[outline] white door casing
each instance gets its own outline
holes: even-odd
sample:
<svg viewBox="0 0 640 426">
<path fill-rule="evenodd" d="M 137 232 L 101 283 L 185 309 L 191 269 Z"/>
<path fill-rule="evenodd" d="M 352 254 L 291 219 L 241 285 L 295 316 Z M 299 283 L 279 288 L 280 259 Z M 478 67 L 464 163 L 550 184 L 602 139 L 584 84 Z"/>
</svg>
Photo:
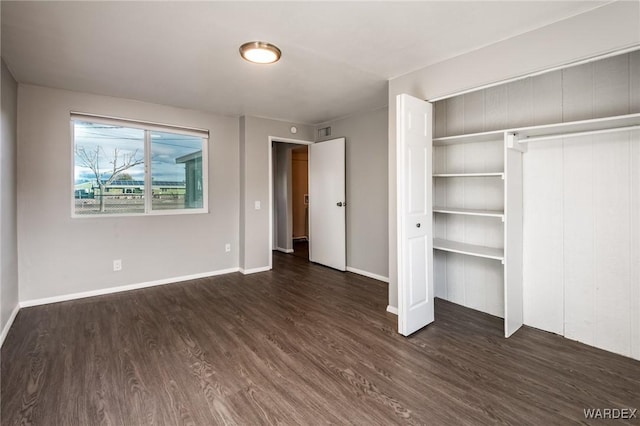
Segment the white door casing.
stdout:
<svg viewBox="0 0 640 426">
<path fill-rule="evenodd" d="M 433 262 L 432 201 L 432 105 L 422 100 L 403 94 L 397 96 L 397 205 L 398 239 L 397 244 L 398 262 L 398 330 L 400 334 L 407 336 L 434 321 Z"/>
<path fill-rule="evenodd" d="M 269 235 L 269 244 L 267 248 L 268 258 L 268 269 L 273 268 L 273 259 L 272 252 L 276 247 L 276 242 L 275 233 L 277 230 L 274 197 L 274 190 L 275 154 L 274 143 L 285 143 L 310 146 L 315 142 L 304 140 L 269 136 L 267 142 L 268 142 L 269 162 L 269 201 L 269 226 L 270 230 Z"/>
<path fill-rule="evenodd" d="M 310 145 L 308 158 L 309 178 L 309 260 L 342 271 L 346 271 L 346 211 L 345 178 L 345 138 L 338 138 Z"/>
</svg>

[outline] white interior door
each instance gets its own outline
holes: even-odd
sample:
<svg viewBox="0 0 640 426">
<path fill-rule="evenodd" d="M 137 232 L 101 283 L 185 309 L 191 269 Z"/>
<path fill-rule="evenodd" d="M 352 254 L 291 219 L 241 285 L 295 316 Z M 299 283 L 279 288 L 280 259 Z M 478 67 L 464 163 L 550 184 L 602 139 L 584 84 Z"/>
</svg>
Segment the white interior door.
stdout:
<svg viewBox="0 0 640 426">
<path fill-rule="evenodd" d="M 310 261 L 325 265 L 342 271 L 346 270 L 346 208 L 345 185 L 345 138 L 338 138 L 332 140 L 316 143 L 309 146 L 308 162 L 309 166 L 309 255 Z"/>
<path fill-rule="evenodd" d="M 398 260 L 398 332 L 407 336 L 434 321 L 433 262 L 432 201 L 432 104 L 405 94 L 397 96 L 397 156 Z"/>
</svg>

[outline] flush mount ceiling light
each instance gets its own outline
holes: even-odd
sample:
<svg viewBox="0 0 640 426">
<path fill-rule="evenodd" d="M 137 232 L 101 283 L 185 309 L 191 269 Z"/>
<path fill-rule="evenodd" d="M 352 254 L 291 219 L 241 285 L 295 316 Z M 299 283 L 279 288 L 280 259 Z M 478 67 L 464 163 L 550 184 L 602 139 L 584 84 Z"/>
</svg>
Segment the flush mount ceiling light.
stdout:
<svg viewBox="0 0 640 426">
<path fill-rule="evenodd" d="M 247 61 L 260 64 L 268 64 L 276 62 L 280 59 L 281 55 L 280 49 L 274 45 L 266 42 L 258 41 L 243 43 L 239 50 L 242 57 Z"/>
</svg>

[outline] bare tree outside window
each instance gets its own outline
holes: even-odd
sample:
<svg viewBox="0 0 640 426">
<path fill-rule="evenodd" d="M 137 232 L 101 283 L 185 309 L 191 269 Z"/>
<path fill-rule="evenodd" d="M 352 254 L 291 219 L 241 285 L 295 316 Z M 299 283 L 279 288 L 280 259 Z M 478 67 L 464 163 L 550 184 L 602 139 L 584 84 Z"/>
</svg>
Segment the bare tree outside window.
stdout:
<svg viewBox="0 0 640 426">
<path fill-rule="evenodd" d="M 105 188 L 116 180 L 133 180 L 131 175 L 126 174 L 126 178 L 122 179 L 123 172 L 137 165 L 145 163 L 143 157 L 139 156 L 137 149 L 130 153 L 123 153 L 115 147 L 108 163 L 112 166 L 109 170 L 102 171 L 100 164 L 100 158 L 101 154 L 107 157 L 102 147 L 99 145 L 92 150 L 88 150 L 83 146 L 76 147 L 75 152 L 78 164 L 89 169 L 93 172 L 98 187 L 100 191 L 99 199 L 100 205 L 99 212 L 105 212 Z"/>
<path fill-rule="evenodd" d="M 75 213 L 81 215 L 104 214 L 139 214 L 145 212 L 144 188 L 145 181 L 144 158 L 145 130 L 114 124 L 105 124 L 79 120 L 74 122 L 74 195 Z"/>
</svg>

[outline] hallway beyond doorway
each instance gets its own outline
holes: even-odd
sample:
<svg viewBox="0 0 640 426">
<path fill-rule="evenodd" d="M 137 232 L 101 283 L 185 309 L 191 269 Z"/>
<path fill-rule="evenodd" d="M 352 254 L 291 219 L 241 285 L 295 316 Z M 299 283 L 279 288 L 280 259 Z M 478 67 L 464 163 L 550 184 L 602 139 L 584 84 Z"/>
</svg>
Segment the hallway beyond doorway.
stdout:
<svg viewBox="0 0 640 426">
<path fill-rule="evenodd" d="M 292 254 L 295 256 L 302 258 L 308 261 L 309 259 L 309 244 L 307 240 L 300 239 L 302 240 L 294 240 L 293 243 L 293 248 L 294 250 Z"/>
</svg>

